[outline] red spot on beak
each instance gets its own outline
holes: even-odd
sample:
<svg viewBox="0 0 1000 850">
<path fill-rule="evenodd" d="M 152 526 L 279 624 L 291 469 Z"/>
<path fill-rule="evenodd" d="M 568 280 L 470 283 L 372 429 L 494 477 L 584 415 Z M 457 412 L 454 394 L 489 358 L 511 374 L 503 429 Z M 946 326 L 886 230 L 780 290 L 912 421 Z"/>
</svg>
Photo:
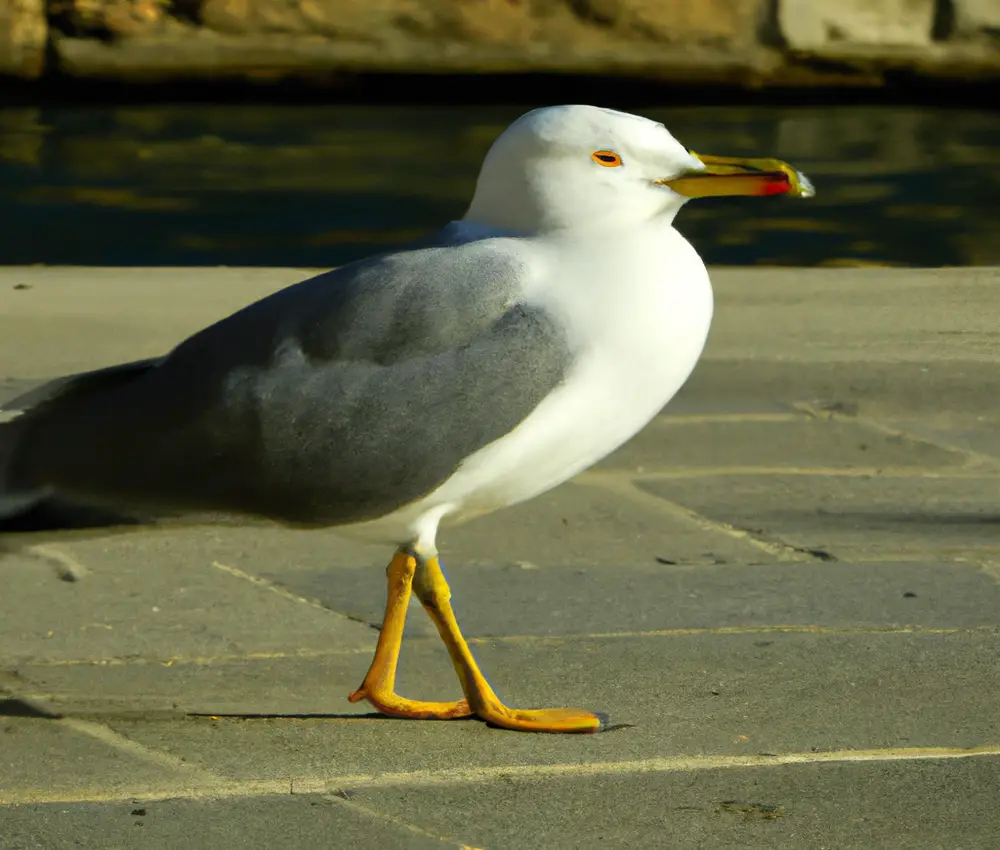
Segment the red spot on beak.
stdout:
<svg viewBox="0 0 1000 850">
<path fill-rule="evenodd" d="M 791 183 L 787 175 L 776 176 L 762 185 L 760 194 L 767 196 L 787 193 L 791 188 Z"/>
</svg>

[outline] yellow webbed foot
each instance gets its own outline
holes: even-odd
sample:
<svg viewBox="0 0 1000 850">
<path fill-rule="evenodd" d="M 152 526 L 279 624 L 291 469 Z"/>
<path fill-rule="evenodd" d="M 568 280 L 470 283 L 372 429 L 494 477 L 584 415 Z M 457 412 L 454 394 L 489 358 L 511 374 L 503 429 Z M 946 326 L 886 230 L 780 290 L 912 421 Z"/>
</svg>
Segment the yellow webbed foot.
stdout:
<svg viewBox="0 0 1000 850">
<path fill-rule="evenodd" d="M 481 719 L 492 725 L 518 731 L 565 733 L 591 733 L 601 731 L 606 725 L 606 717 L 580 709 L 562 708 L 522 710 L 508 708 L 494 692 L 480 670 L 468 644 L 461 632 L 450 603 L 451 593 L 437 558 L 433 557 L 418 563 L 414 587 L 415 592 L 437 628 L 450 654 L 472 712 Z"/>
<path fill-rule="evenodd" d="M 437 702 L 410 700 L 396 694 L 394 688 L 404 625 L 416 564 L 414 556 L 400 550 L 387 568 L 388 594 L 385 616 L 372 663 L 361 686 L 347 697 L 351 703 L 365 699 L 380 712 L 395 717 L 421 719 L 448 719 L 471 716 L 472 711 L 467 701 Z"/>
</svg>

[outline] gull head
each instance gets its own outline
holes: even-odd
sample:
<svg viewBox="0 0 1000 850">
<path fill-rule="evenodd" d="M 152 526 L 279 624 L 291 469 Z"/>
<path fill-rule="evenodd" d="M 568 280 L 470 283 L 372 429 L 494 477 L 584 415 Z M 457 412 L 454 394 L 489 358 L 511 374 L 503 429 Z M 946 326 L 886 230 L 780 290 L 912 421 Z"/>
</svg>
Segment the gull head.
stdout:
<svg viewBox="0 0 1000 850">
<path fill-rule="evenodd" d="M 698 155 L 677 141 L 662 124 L 639 116 L 594 106 L 568 105 L 538 108 L 520 117 L 497 138 L 484 159 L 472 201 L 463 219 L 515 232 L 534 233 L 569 229 L 605 231 L 633 227 L 656 218 L 669 223 L 687 200 L 697 197 L 728 195 L 788 195 L 806 197 L 814 193 L 808 179 L 790 166 L 775 159 L 748 159 Z"/>
</svg>

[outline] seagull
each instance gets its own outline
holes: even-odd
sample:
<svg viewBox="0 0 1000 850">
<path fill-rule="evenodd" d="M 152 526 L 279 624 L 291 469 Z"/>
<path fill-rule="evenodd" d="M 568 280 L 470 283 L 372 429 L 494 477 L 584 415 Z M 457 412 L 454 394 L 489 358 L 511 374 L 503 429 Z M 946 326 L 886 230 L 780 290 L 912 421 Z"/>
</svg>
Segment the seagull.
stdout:
<svg viewBox="0 0 1000 850">
<path fill-rule="evenodd" d="M 165 356 L 59 378 L 7 404 L 13 415 L 0 424 L 0 515 L 12 515 L 48 497 L 110 508 L 263 518 L 295 527 L 333 527 L 396 547 L 387 569 L 387 605 L 370 670 L 350 697 L 395 717 L 444 719 L 475 716 L 493 726 L 522 731 L 588 733 L 608 728 L 605 715 L 574 708 L 515 709 L 504 704 L 484 677 L 457 622 L 436 544 L 439 528 L 530 499 L 582 472 L 635 435 L 670 401 L 695 368 L 707 339 L 713 312 L 712 288 L 703 259 L 672 224 L 688 199 L 728 195 L 812 196 L 809 179 L 783 161 L 699 155 L 679 143 L 661 123 L 623 112 L 580 104 L 530 110 L 499 135 L 486 155 L 467 212 L 425 240 L 325 272 L 265 297 L 184 340 Z M 448 702 L 416 701 L 395 693 L 395 678 L 410 595 L 415 594 L 438 629 L 458 676 L 465 698 Z"/>
</svg>

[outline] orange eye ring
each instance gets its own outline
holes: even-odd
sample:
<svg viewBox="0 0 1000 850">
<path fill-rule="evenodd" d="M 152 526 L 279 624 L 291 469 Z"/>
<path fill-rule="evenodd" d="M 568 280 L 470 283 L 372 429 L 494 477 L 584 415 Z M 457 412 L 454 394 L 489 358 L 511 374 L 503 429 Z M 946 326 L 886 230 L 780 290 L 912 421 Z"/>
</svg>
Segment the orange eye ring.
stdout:
<svg viewBox="0 0 1000 850">
<path fill-rule="evenodd" d="M 591 156 L 594 162 L 604 167 L 617 167 L 623 164 L 620 155 L 610 150 L 599 150 L 592 153 Z"/>
</svg>

